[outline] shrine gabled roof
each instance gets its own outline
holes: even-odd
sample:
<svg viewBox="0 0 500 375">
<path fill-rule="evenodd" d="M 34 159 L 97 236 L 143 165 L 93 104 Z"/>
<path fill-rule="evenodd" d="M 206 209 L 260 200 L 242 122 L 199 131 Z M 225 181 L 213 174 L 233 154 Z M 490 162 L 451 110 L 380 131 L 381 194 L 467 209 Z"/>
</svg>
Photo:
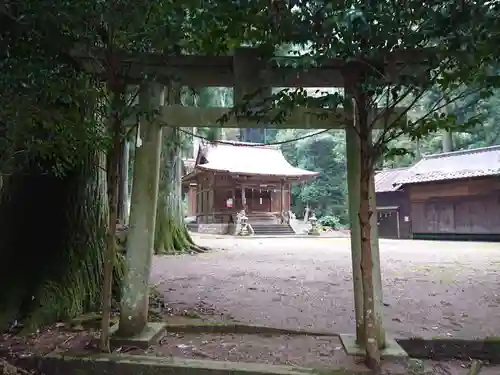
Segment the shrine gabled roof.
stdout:
<svg viewBox="0 0 500 375">
<path fill-rule="evenodd" d="M 251 143 L 227 141 L 213 143 L 200 148 L 196 163 L 195 169 L 217 172 L 222 172 L 234 174 L 249 175 L 270 176 L 284 178 L 293 178 L 304 179 L 311 178 L 318 175 L 319 173 L 298 168 L 291 165 L 285 158 L 278 146 Z"/>
<path fill-rule="evenodd" d="M 408 168 L 395 168 L 391 169 L 385 169 L 378 171 L 375 175 L 375 190 L 377 193 L 398 191 L 401 185 L 394 182 L 398 180 L 397 179 L 401 178 L 402 174 L 406 172 Z"/>
<path fill-rule="evenodd" d="M 429 182 L 493 176 L 500 176 L 500 146 L 491 146 L 482 148 L 444 153 L 425 156 L 425 157 L 404 173 L 398 176 L 394 183 L 402 185 Z"/>
</svg>

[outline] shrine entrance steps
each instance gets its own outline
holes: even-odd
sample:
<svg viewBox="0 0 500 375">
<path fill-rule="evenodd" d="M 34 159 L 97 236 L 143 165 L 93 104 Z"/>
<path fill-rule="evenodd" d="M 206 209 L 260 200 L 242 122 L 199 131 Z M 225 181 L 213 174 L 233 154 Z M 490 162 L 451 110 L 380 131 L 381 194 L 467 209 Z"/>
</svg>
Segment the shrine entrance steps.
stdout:
<svg viewBox="0 0 500 375">
<path fill-rule="evenodd" d="M 255 224 L 257 225 L 252 225 L 255 235 L 294 235 L 295 233 L 289 224 L 270 224 L 266 225 L 260 224 Z"/>
<path fill-rule="evenodd" d="M 284 224 L 280 223 L 280 219 L 276 215 L 272 213 L 262 212 L 258 213 L 248 213 L 248 221 L 251 225 L 254 231 L 255 235 L 294 235 L 295 233 L 291 226 L 288 224 Z"/>
</svg>

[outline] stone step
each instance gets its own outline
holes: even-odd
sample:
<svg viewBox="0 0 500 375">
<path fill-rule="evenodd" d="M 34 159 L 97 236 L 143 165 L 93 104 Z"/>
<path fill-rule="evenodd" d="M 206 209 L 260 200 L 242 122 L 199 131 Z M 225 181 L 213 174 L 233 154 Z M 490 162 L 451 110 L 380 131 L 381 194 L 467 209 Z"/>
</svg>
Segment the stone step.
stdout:
<svg viewBox="0 0 500 375">
<path fill-rule="evenodd" d="M 249 218 L 248 216 L 248 222 L 253 225 L 274 225 L 278 224 L 277 222 L 277 218 L 273 216 L 271 217 L 254 217 L 250 216 Z"/>
<path fill-rule="evenodd" d="M 251 215 L 247 215 L 248 219 L 250 220 L 254 219 L 263 220 L 273 220 L 277 217 L 274 215 L 261 215 L 249 214 Z"/>
<path fill-rule="evenodd" d="M 256 235 L 290 235 L 295 233 L 291 227 L 287 224 L 252 224 L 252 227 Z"/>
<path fill-rule="evenodd" d="M 256 225 L 252 225 L 254 229 L 256 228 L 260 230 L 277 230 L 275 231 L 283 230 L 288 231 L 292 229 L 287 225 L 283 224 L 268 225 L 260 224 L 254 224 Z"/>
</svg>

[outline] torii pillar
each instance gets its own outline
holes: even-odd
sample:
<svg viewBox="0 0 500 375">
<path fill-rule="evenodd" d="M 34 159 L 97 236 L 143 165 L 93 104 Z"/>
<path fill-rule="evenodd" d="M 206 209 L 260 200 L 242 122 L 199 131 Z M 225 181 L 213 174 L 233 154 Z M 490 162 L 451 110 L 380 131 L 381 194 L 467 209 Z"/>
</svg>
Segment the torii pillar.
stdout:
<svg viewBox="0 0 500 375">
<path fill-rule="evenodd" d="M 153 257 L 157 202 L 158 195 L 162 132 L 160 123 L 156 121 L 150 122 L 145 115 L 139 122 L 139 132 L 142 143 L 136 148 L 134 164 L 130 219 L 130 227 L 127 238 L 125 274 L 121 299 L 119 328 L 112 337 L 112 341 L 118 345 L 131 345 L 142 348 L 147 348 L 162 332 L 165 326 L 163 323 L 148 323 L 149 285 L 149 280 Z M 157 109 L 164 104 L 165 91 L 162 85 L 155 83 L 144 83 L 141 88 L 139 99 L 139 105 L 146 113 Z"/>
<path fill-rule="evenodd" d="M 354 99 L 352 82 L 348 81 L 350 77 L 346 76 L 346 83 L 344 91 L 347 100 L 352 100 L 351 123 L 346 123 L 346 152 L 348 192 L 348 205 L 350 224 L 350 233 L 352 264 L 352 269 L 356 331 L 356 335 L 343 334 L 339 335 L 347 355 L 364 356 L 366 351 L 364 347 L 366 322 L 364 316 L 363 290 L 361 264 L 361 229 L 359 217 L 361 196 L 360 192 L 361 162 L 361 154 L 360 139 L 357 127 L 357 116 L 356 103 Z M 369 206 L 372 213 L 370 218 L 371 234 L 371 247 L 373 287 L 373 296 L 375 308 L 374 314 L 377 333 L 378 344 L 382 357 L 407 357 L 407 354 L 395 340 L 387 336 L 383 324 L 383 299 L 379 247 L 374 174 L 370 176 Z M 367 103 L 358 103 L 362 106 Z"/>
</svg>

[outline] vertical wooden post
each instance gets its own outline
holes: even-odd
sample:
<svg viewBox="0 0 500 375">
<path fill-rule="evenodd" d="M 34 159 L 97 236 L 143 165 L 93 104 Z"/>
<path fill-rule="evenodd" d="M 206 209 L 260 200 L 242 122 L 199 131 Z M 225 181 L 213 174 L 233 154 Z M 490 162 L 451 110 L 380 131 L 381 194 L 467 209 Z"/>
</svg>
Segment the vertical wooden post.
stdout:
<svg viewBox="0 0 500 375">
<path fill-rule="evenodd" d="M 202 213 L 201 223 L 207 223 L 207 207 L 208 203 L 207 194 L 207 180 L 206 176 L 203 176 L 202 182 L 201 199 L 201 215 Z"/>
<path fill-rule="evenodd" d="M 235 211 L 233 210 L 237 207 L 235 207 L 236 198 L 235 200 L 236 196 L 236 188 L 232 188 L 231 193 L 231 194 L 233 205 L 231 209 L 231 211 Z"/>
<path fill-rule="evenodd" d="M 266 190 L 269 197 L 269 212 L 272 212 L 273 211 L 272 204 L 272 191 L 268 189 Z"/>
<path fill-rule="evenodd" d="M 291 210 L 291 183 L 288 182 L 285 186 L 285 208 L 287 212 Z"/>
<path fill-rule="evenodd" d="M 198 214 L 200 206 L 199 196 L 200 192 L 200 186 L 197 180 L 196 190 L 195 194 L 196 202 L 195 207 L 194 214 L 196 217 L 196 222 L 198 222 Z"/>
<path fill-rule="evenodd" d="M 197 212 L 197 203 L 198 197 L 197 192 L 197 188 L 196 184 L 191 182 L 189 185 L 188 192 L 188 216 L 195 216 Z"/>
<path fill-rule="evenodd" d="M 216 178 L 215 174 L 212 174 L 210 178 L 209 189 L 209 215 L 211 219 L 213 223 L 215 219 L 215 198 Z"/>
<path fill-rule="evenodd" d="M 264 79 L 266 74 L 265 67 L 267 63 L 267 59 L 263 56 L 257 48 L 242 47 L 234 49 L 233 68 L 235 78 L 235 82 L 233 94 L 233 100 L 234 106 L 240 105 L 245 103 L 244 96 L 248 95 L 252 97 L 249 104 L 249 110 L 256 109 L 262 109 L 265 99 L 270 98 L 272 94 L 272 87 L 263 84 Z M 259 143 L 265 143 L 265 125 L 253 130 L 263 132 Z M 250 129 L 240 129 L 240 141 L 249 141 L 241 135 L 247 134 Z"/>
<path fill-rule="evenodd" d="M 246 189 L 245 185 L 241 185 L 241 192 L 242 206 L 245 211 L 247 210 L 246 205 Z"/>
<path fill-rule="evenodd" d="M 128 235 L 126 251 L 126 269 L 121 301 L 119 329 L 119 335 L 123 337 L 130 337 L 140 334 L 146 326 L 148 317 L 149 287 L 149 279 L 153 253 L 159 178 L 162 131 L 159 122 L 148 123 L 145 118 L 140 121 L 140 137 L 142 141 L 142 145 L 136 149 L 134 167 L 130 220 L 130 229 Z M 148 112 L 161 106 L 164 100 L 164 87 L 158 84 L 150 83 L 141 87 L 140 104 L 143 110 Z"/>
<path fill-rule="evenodd" d="M 280 222 L 283 223 L 284 221 L 284 180 L 281 180 L 280 185 Z"/>
</svg>

